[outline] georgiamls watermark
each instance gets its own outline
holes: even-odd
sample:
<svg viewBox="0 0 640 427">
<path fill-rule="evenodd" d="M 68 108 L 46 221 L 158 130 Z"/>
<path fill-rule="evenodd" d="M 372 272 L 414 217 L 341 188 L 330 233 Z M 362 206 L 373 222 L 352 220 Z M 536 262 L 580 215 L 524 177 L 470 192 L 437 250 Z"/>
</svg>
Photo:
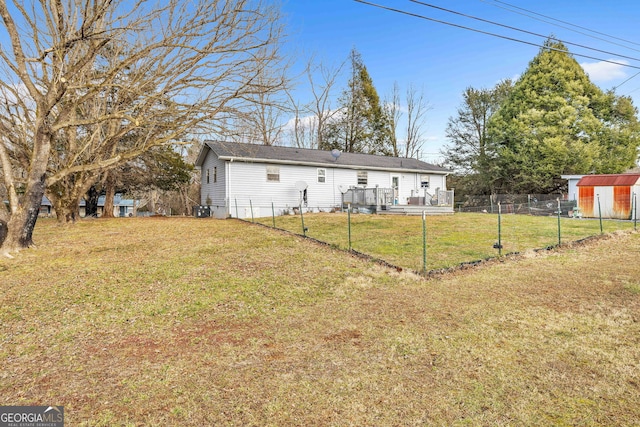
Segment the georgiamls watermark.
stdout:
<svg viewBox="0 0 640 427">
<path fill-rule="evenodd" d="M 0 406 L 0 427 L 64 427 L 64 408 L 61 406 Z"/>
</svg>

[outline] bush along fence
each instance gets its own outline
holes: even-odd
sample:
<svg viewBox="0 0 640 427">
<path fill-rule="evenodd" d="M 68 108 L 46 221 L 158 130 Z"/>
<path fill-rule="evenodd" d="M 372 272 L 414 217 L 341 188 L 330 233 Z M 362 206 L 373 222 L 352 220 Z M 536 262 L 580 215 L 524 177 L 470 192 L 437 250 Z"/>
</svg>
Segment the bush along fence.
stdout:
<svg viewBox="0 0 640 427">
<path fill-rule="evenodd" d="M 342 211 L 336 209 L 310 210 L 300 206 L 288 215 L 278 215 L 278 209 L 274 204 L 271 216 L 245 218 L 246 221 L 286 231 L 318 241 L 339 249 L 380 261 L 384 264 L 424 274 L 504 256 L 532 250 L 547 249 L 607 233 L 637 230 L 638 215 L 637 208 L 637 195 L 633 194 L 633 217 L 629 220 L 614 220 L 601 217 L 588 219 L 569 216 L 562 208 L 562 200 L 555 198 L 555 209 L 551 215 L 517 215 L 498 202 L 495 207 L 495 213 L 457 213 L 453 215 L 433 216 L 423 213 L 417 216 L 393 215 L 376 215 L 357 213 L 350 207 Z"/>
</svg>

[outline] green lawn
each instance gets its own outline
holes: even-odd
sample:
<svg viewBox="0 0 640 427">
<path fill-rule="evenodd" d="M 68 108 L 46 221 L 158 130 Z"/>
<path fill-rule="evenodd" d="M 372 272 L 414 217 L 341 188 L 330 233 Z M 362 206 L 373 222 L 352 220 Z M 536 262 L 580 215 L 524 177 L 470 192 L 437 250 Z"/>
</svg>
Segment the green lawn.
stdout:
<svg viewBox="0 0 640 427">
<path fill-rule="evenodd" d="M 470 262 L 498 256 L 499 252 L 493 245 L 498 242 L 498 215 L 470 213 L 457 213 L 452 216 L 426 216 L 427 253 L 427 270 L 451 267 L 464 262 Z M 386 261 L 392 264 L 418 271 L 423 270 L 423 225 L 421 216 L 398 216 L 351 214 L 351 245 L 353 249 Z M 500 234 L 503 254 L 544 248 L 558 244 L 558 217 L 547 217 L 509 214 L 500 216 Z M 302 219 L 309 236 L 345 249 L 349 248 L 349 225 L 347 213 L 327 213 L 276 217 L 274 226 L 302 235 Z M 560 243 L 568 243 L 601 233 L 599 220 L 560 218 Z M 634 229 L 634 223 L 627 221 L 603 220 L 603 233 Z M 257 218 L 256 222 L 273 227 L 273 218 Z"/>
<path fill-rule="evenodd" d="M 39 221 L 34 235 L 39 247 L 21 252 L 15 260 L 0 259 L 0 405 L 63 405 L 68 426 L 348 426 L 463 426 L 551 425 L 635 426 L 640 418 L 640 233 L 615 233 L 577 245 L 484 264 L 481 268 L 452 272 L 427 280 L 410 273 L 388 269 L 336 249 L 281 232 L 235 220 L 136 218 L 86 221 L 64 228 L 51 221 Z M 396 231 L 418 224 L 411 218 L 394 218 Z M 358 217 L 378 231 L 380 217 Z M 472 218 L 457 215 L 448 221 Z"/>
</svg>

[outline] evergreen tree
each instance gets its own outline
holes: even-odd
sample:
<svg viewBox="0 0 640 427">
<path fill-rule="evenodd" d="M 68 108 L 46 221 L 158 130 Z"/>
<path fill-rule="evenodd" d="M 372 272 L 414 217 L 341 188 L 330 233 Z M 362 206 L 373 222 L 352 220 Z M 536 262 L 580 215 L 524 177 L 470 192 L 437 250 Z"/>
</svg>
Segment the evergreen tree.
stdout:
<svg viewBox="0 0 640 427">
<path fill-rule="evenodd" d="M 570 54 L 562 43 L 549 39 L 539 53 L 530 63 L 526 71 L 516 83 L 505 101 L 489 122 L 489 140 L 497 155 L 496 160 L 491 162 L 490 169 L 494 188 L 501 192 L 524 193 L 549 193 L 557 190 L 559 186 L 558 178 L 563 174 L 612 173 L 622 172 L 634 165 L 637 159 L 640 134 L 636 112 L 630 99 L 603 92 L 591 82 L 585 72 Z"/>
<path fill-rule="evenodd" d="M 340 96 L 339 101 L 340 106 L 339 110 L 326 125 L 320 149 L 338 149 L 345 152 L 354 152 L 389 155 L 392 153 L 389 120 L 382 107 L 371 77 L 366 68 L 359 53 L 354 48 L 350 54 L 352 74 L 347 87 Z"/>
</svg>

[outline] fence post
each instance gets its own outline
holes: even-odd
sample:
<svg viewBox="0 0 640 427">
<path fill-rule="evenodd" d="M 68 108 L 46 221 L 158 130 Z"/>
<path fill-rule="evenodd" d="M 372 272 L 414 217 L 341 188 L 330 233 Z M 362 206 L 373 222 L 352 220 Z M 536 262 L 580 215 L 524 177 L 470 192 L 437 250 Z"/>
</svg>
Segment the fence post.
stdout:
<svg viewBox="0 0 640 427">
<path fill-rule="evenodd" d="M 502 203 L 498 202 L 498 219 L 499 233 L 498 240 L 499 252 L 499 256 L 503 255 L 502 254 L 501 232 L 501 204 Z"/>
<path fill-rule="evenodd" d="M 637 195 L 634 191 L 633 195 L 634 201 L 634 231 L 638 230 L 637 229 L 637 212 L 638 208 L 637 203 Z"/>
<path fill-rule="evenodd" d="M 426 211 L 423 210 L 422 215 L 423 237 L 423 273 L 426 277 L 427 269 L 427 250 L 426 229 Z"/>
<path fill-rule="evenodd" d="M 532 195 L 528 194 L 528 213 L 530 216 L 531 212 L 531 196 Z"/>
<path fill-rule="evenodd" d="M 301 219 L 303 235 L 306 237 L 306 233 L 307 229 L 304 224 L 304 219 L 302 207 L 302 205 L 301 203 L 299 207 L 300 209 Z"/>
<path fill-rule="evenodd" d="M 272 206 L 272 220 L 273 228 L 276 228 L 275 221 L 275 212 L 273 200 L 271 204 Z"/>
<path fill-rule="evenodd" d="M 252 223 L 256 222 L 254 220 L 254 216 L 252 204 L 252 200 L 251 199 L 249 200 L 250 204 L 251 215 Z"/>
<path fill-rule="evenodd" d="M 603 234 L 603 228 L 602 217 L 600 199 L 599 194 L 597 194 L 598 209 L 599 215 L 600 234 Z"/>
<path fill-rule="evenodd" d="M 351 231 L 351 204 L 349 203 L 347 204 L 348 224 L 348 248 L 350 252 L 352 250 Z"/>
<path fill-rule="evenodd" d="M 234 198 L 235 202 L 236 218 L 239 218 L 238 211 L 238 209 L 237 198 Z"/>
<path fill-rule="evenodd" d="M 561 246 L 561 205 L 560 200 L 561 199 L 557 198 L 558 209 L 557 213 L 558 229 L 558 246 Z"/>
</svg>

